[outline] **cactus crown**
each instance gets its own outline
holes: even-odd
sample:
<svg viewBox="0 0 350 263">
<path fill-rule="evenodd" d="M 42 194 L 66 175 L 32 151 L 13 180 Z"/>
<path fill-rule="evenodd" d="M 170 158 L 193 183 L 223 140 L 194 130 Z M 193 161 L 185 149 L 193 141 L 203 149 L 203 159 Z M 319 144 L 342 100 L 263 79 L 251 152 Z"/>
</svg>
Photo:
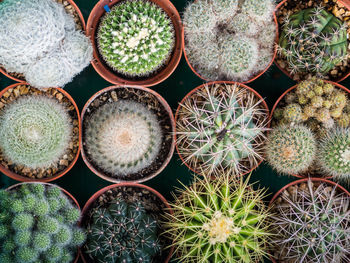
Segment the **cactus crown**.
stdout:
<svg viewBox="0 0 350 263">
<path fill-rule="evenodd" d="M 157 5 L 147 0 L 139 0 L 133 1 L 127 0 L 113 6 L 109 13 L 106 13 L 101 22 L 98 31 L 97 38 L 99 51 L 106 62 L 112 69 L 126 76 L 135 77 L 149 76 L 165 64 L 169 58 L 174 47 L 175 37 L 173 26 L 171 21 L 167 14 Z"/>
<path fill-rule="evenodd" d="M 261 100 L 257 100 L 255 94 L 242 88 L 237 85 L 214 85 L 210 86 L 206 85 L 184 101 L 179 110 L 179 117 L 177 121 L 177 141 L 179 152 L 191 166 L 195 169 L 200 167 L 202 171 L 208 174 L 220 174 L 223 170 L 236 175 L 244 173 L 256 165 L 262 158 L 261 153 L 268 114 L 261 104 Z M 241 162 L 247 161 L 248 165 Z"/>
<path fill-rule="evenodd" d="M 57 186 L 48 186 L 38 183 L 24 184 L 8 192 L 4 191 L 0 191 L 0 257 L 2 263 L 18 263 L 51 262 L 69 263 L 73 262 L 77 248 L 85 241 L 85 232 L 76 226 L 79 220 L 80 212 L 62 192 Z"/>
<path fill-rule="evenodd" d="M 175 214 L 167 214 L 167 219 L 164 223 L 167 228 L 166 234 L 174 241 L 175 253 L 178 257 L 179 261 L 183 263 L 204 262 L 211 262 L 215 263 L 228 262 L 259 262 L 266 255 L 267 247 L 270 238 L 268 217 L 270 216 L 269 211 L 264 204 L 262 200 L 265 194 L 265 189 L 253 190 L 250 184 L 248 186 L 248 179 L 244 182 L 242 176 L 239 181 L 230 174 L 211 180 L 207 178 L 202 179 L 196 178 L 192 186 L 188 187 L 183 185 L 184 190 L 179 190 L 179 195 L 175 198 L 175 202 L 171 205 Z"/>
<path fill-rule="evenodd" d="M 97 262 L 103 263 L 110 262 L 152 262 L 152 258 L 160 251 L 160 245 L 157 239 L 158 223 L 152 216 L 147 213 L 141 202 L 132 203 L 128 203 L 120 199 L 116 199 L 106 207 L 100 207 L 94 208 L 91 212 L 91 220 L 88 226 L 88 233 L 87 242 L 85 246 L 86 253 Z"/>
<path fill-rule="evenodd" d="M 277 226 L 276 233 L 273 237 L 273 243 L 278 260 L 283 258 L 283 261 L 298 261 L 314 263 L 333 262 L 347 262 L 350 251 L 349 247 L 350 241 L 350 231 L 349 227 L 350 223 L 349 211 L 350 203 L 349 197 L 343 193 L 339 193 L 336 187 L 323 183 L 317 185 L 310 180 L 308 182 L 290 189 L 289 193 L 284 191 L 281 196 L 282 200 L 279 204 L 275 202 L 274 209 L 273 223 Z"/>
<path fill-rule="evenodd" d="M 315 7 L 302 10 L 286 18 L 283 25 L 279 43 L 279 49 L 281 54 L 286 60 L 288 64 L 290 72 L 293 74 L 300 72 L 307 72 L 315 73 L 318 77 L 322 77 L 334 68 L 334 66 L 346 58 L 347 52 L 347 34 L 346 25 L 339 19 L 332 14 L 328 12 L 321 7 Z"/>
</svg>

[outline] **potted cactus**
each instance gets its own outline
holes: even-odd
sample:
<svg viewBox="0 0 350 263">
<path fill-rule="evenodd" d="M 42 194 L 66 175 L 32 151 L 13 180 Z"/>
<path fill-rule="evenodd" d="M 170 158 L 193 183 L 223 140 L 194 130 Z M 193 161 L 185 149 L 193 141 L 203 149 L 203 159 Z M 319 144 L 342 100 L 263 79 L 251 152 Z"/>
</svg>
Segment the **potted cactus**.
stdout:
<svg viewBox="0 0 350 263">
<path fill-rule="evenodd" d="M 153 263 L 169 261 L 172 252 L 165 248 L 169 245 L 169 240 L 159 235 L 163 230 L 160 220 L 166 209 L 171 209 L 165 199 L 157 192 L 151 188 L 143 185 L 124 183 L 106 187 L 99 191 L 90 198 L 83 209 L 83 216 L 82 223 L 87 229 L 87 240 L 85 244 L 82 248 L 82 258 L 85 263 L 100 262 L 108 263 L 119 262 L 148 262 Z"/>
<path fill-rule="evenodd" d="M 38 0 L 28 1 L 4 0 L 0 2 L 0 23 L 2 26 L 0 30 L 0 62 L 3 73 L 17 81 L 25 81 L 38 88 L 61 87 L 71 81 L 73 77 L 81 72 L 85 67 L 89 65 L 92 58 L 92 46 L 89 40 L 82 31 L 85 26 L 83 18 L 79 10 L 72 0 L 67 1 L 57 0 Z"/>
<path fill-rule="evenodd" d="M 170 160 L 174 150 L 174 140 L 173 136 L 174 124 L 174 118 L 171 109 L 164 99 L 158 94 L 150 89 L 139 87 L 133 87 L 111 86 L 95 94 L 86 104 L 82 112 L 82 155 L 85 162 L 94 173 L 106 180 L 113 182 L 129 181 L 142 182 L 154 177 L 163 170 Z"/>
<path fill-rule="evenodd" d="M 234 175 L 243 175 L 256 168 L 262 161 L 263 146 L 265 138 L 264 132 L 267 130 L 268 116 L 268 109 L 266 103 L 260 95 L 250 88 L 242 84 L 231 82 L 211 82 L 213 83 L 204 84 L 191 91 L 181 102 L 176 113 L 176 147 L 179 155 L 183 162 L 188 168 L 197 173 L 204 173 L 208 175 L 221 175 L 224 171 Z"/>
<path fill-rule="evenodd" d="M 175 69 L 178 64 L 181 57 L 182 48 L 181 35 L 181 22 L 180 17 L 176 9 L 169 1 L 139 0 L 132 1 L 126 0 L 103 0 L 96 4 L 90 15 L 88 20 L 87 33 L 91 38 L 94 48 L 94 56 L 95 60 L 92 63 L 98 73 L 108 81 L 117 84 L 152 86 L 166 79 Z"/>
<path fill-rule="evenodd" d="M 2 249 L 0 253 L 0 262 L 5 263 L 44 262 L 53 262 L 69 263 L 76 262 L 78 258 L 78 248 L 85 242 L 85 231 L 78 227 L 78 223 L 80 219 L 80 209 L 76 200 L 66 191 L 54 185 L 39 183 L 22 183 L 11 187 L 6 190 L 0 191 L 0 240 L 2 245 Z"/>
<path fill-rule="evenodd" d="M 346 78 L 349 73 L 349 45 L 348 34 L 350 31 L 348 21 L 350 17 L 347 1 L 311 1 L 307 3 L 302 1 L 292 0 L 284 0 L 278 6 L 276 13 L 278 19 L 280 34 L 276 64 L 290 77 L 298 81 L 306 79 L 311 76 L 316 76 L 320 78 L 331 80 L 338 82 Z"/>
<path fill-rule="evenodd" d="M 309 179 L 302 179 L 291 183 L 281 189 L 273 198 L 270 204 L 273 215 L 271 220 L 275 227 L 271 242 L 272 248 L 271 254 L 274 262 L 310 262 L 314 263 L 327 262 L 349 262 L 350 224 L 349 212 L 350 202 L 350 193 L 340 186 L 333 182 L 318 178 L 311 178 Z"/>
<path fill-rule="evenodd" d="M 251 81 L 257 78 L 265 72 L 272 63 L 276 52 L 275 43 L 277 35 L 277 22 L 274 16 L 274 2 L 270 0 L 245 0 L 240 3 L 238 1 L 216 0 L 211 1 L 203 0 L 197 0 L 187 6 L 184 13 L 184 52 L 186 60 L 193 72 L 203 79 L 212 81 L 217 80 L 236 81 L 246 83 Z"/>
<path fill-rule="evenodd" d="M 0 171 L 13 179 L 21 181 L 31 181 L 36 180 L 49 182 L 62 176 L 72 168 L 78 157 L 80 149 L 79 139 L 80 131 L 80 119 L 78 109 L 74 101 L 69 94 L 61 89 L 52 88 L 44 90 L 40 90 L 32 87 L 25 83 L 19 83 L 8 87 L 0 92 L 1 103 L 0 106 Z"/>
</svg>

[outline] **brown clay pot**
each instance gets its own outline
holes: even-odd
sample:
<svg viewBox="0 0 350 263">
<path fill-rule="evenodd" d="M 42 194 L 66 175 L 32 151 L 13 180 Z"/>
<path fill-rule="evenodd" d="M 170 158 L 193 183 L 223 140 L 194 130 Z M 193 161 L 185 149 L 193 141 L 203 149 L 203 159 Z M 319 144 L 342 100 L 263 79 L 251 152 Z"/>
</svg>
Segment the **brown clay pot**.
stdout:
<svg viewBox="0 0 350 263">
<path fill-rule="evenodd" d="M 79 157 L 81 144 L 80 143 L 80 137 L 79 139 L 79 146 L 76 154 L 74 158 L 67 168 L 65 169 L 53 176 L 48 178 L 37 179 L 33 179 L 28 177 L 25 177 L 16 173 L 1 165 L 0 166 L 0 172 L 4 173 L 7 176 L 15 180 L 23 182 L 50 182 L 52 181 L 60 178 L 71 170 L 71 169 L 75 164 Z M 60 88 L 55 88 L 64 95 L 74 106 L 75 110 L 77 114 L 79 124 L 79 138 L 81 135 L 81 127 L 80 116 L 78 108 L 74 100 L 67 92 Z M 27 83 L 17 83 L 7 87 L 0 92 L 0 98 L 10 89 L 14 88 L 20 85 L 30 85 Z"/>
<path fill-rule="evenodd" d="M 115 184 L 105 187 L 97 192 L 92 196 L 89 199 L 84 206 L 82 212 L 82 221 L 86 217 L 93 204 L 101 195 L 110 190 L 119 187 L 130 187 L 139 188 L 147 190 L 153 194 L 164 203 L 169 213 L 173 214 L 173 212 L 170 206 L 167 201 L 159 192 L 152 188 L 145 185 L 134 183 L 122 183 L 118 184 Z M 168 263 L 170 260 L 172 256 L 174 250 L 173 246 L 169 252 L 169 254 L 164 262 L 159 262 L 162 263 Z M 81 249 L 79 252 L 84 263 L 88 263 L 88 262 L 84 256 L 84 254 Z"/>
<path fill-rule="evenodd" d="M 170 161 L 173 155 L 174 150 L 175 146 L 175 139 L 172 135 L 172 142 L 170 150 L 167 157 L 162 165 L 158 170 L 151 174 L 140 179 L 131 181 L 125 181 L 108 176 L 99 170 L 89 161 L 83 145 L 83 130 L 81 129 L 80 141 L 81 149 L 81 154 L 84 161 L 90 170 L 98 176 L 105 180 L 115 183 L 125 183 L 129 182 L 136 183 L 140 183 L 144 182 L 153 178 L 163 171 Z M 156 97 L 160 103 L 166 110 L 169 116 L 171 122 L 172 130 L 173 132 L 175 129 L 175 123 L 174 116 L 170 107 L 164 98 L 156 92 L 148 88 L 143 87 L 139 86 L 127 85 L 129 86 L 111 86 L 101 90 L 94 94 L 86 103 L 81 113 L 81 126 L 83 126 L 84 116 L 88 108 L 93 101 L 102 94 L 112 90 L 118 89 L 131 88 L 138 89 L 150 93 Z"/>
<path fill-rule="evenodd" d="M 179 117 L 179 113 L 181 106 L 180 104 L 183 104 L 185 100 L 191 96 L 198 90 L 202 88 L 206 85 L 210 86 L 216 84 L 227 84 L 232 85 L 237 84 L 241 87 L 246 89 L 250 91 L 256 95 L 256 97 L 262 100 L 262 105 L 266 108 L 267 112 L 267 114 L 269 113 L 269 109 L 267 104 L 266 102 L 260 94 L 253 89 L 244 84 L 236 82 L 224 81 L 212 81 L 214 82 L 209 82 L 201 85 L 195 88 L 188 93 L 180 102 L 175 114 L 175 125 L 177 122 Z M 200 175 L 199 171 L 192 167 L 186 162 L 185 161 L 182 155 L 180 154 L 177 143 L 175 143 L 175 147 L 178 155 L 181 159 L 182 163 L 186 165 L 188 169 L 197 174 Z M 263 160 L 262 160 L 254 167 L 253 167 L 248 171 L 240 175 L 241 176 L 248 174 L 254 170 L 261 164 Z M 176 124 L 175 126 L 175 135 L 174 133 L 175 138 L 175 142 L 177 141 L 176 130 Z"/>
<path fill-rule="evenodd" d="M 116 73 L 111 68 L 107 66 L 100 55 L 97 47 L 96 38 L 97 31 L 100 19 L 106 12 L 103 6 L 111 7 L 123 0 L 100 0 L 95 6 L 91 12 L 87 24 L 87 34 L 91 39 L 94 51 L 93 53 L 94 57 L 92 64 L 98 74 L 110 83 L 122 85 L 136 85 L 148 87 L 158 84 L 168 78 L 176 68 L 180 61 L 182 53 L 182 45 L 183 45 L 181 36 L 182 32 L 182 25 L 180 16 L 174 5 L 168 0 L 149 0 L 162 8 L 167 14 L 171 20 L 174 26 L 175 36 L 175 46 L 169 62 L 158 72 L 146 78 L 138 80 L 126 77 Z"/>
</svg>

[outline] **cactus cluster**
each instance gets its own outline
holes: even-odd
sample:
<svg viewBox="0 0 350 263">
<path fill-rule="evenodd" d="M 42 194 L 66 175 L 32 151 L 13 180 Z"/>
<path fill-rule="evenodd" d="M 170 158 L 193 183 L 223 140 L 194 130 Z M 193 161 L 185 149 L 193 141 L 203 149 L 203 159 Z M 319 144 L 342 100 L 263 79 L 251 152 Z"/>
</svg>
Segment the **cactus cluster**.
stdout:
<svg viewBox="0 0 350 263">
<path fill-rule="evenodd" d="M 289 71 L 293 74 L 298 73 L 312 73 L 319 77 L 323 77 L 329 73 L 334 67 L 347 57 L 347 31 L 346 24 L 332 14 L 328 12 L 321 7 L 315 7 L 302 10 L 285 18 L 282 28 L 279 44 L 279 50 L 281 55 L 287 62 Z"/>
<path fill-rule="evenodd" d="M 101 20 L 97 35 L 98 49 L 106 63 L 114 70 L 119 73 L 128 77 L 141 77 L 148 76 L 156 72 L 160 68 L 166 64 L 173 50 L 175 42 L 175 34 L 171 20 L 165 12 L 160 7 L 148 0 L 125 0 L 113 6 L 110 12 L 107 12 Z"/>
<path fill-rule="evenodd" d="M 38 262 L 63 263 L 71 263 L 76 255 L 78 247 L 85 241 L 85 232 L 77 226 L 80 216 L 80 212 L 78 208 L 74 207 L 66 196 L 58 187 L 51 185 L 49 186 L 38 183 L 22 184 L 11 191 L 0 191 L 0 263 L 34 263 Z"/>
<path fill-rule="evenodd" d="M 65 12 L 63 5 L 51 0 L 33 0 L 29 1 L 7 0 L 0 1 L 0 24 L 2 25 L 0 29 L 0 63 L 9 72 L 21 73 L 32 86 L 39 88 L 43 88 L 63 86 L 67 83 L 71 81 L 74 76 L 79 73 L 89 64 L 92 57 L 92 46 L 89 39 L 80 31 L 76 30 L 76 26 L 73 17 Z"/>
<path fill-rule="evenodd" d="M 188 5 L 184 13 L 185 48 L 188 60 L 197 72 L 206 79 L 213 80 L 225 80 L 246 81 L 253 77 L 266 68 L 270 63 L 273 57 L 274 49 L 274 41 L 276 37 L 276 30 L 273 20 L 274 3 L 270 0 L 256 1 L 258 0 L 244 0 L 239 5 L 239 1 L 205 0 L 198 0 Z"/>
<path fill-rule="evenodd" d="M 258 164 L 262 159 L 262 151 L 268 116 L 268 112 L 254 93 L 236 84 L 232 85 L 220 84 L 205 85 L 183 101 L 179 108 L 179 112 L 176 127 L 177 143 L 179 152 L 186 162 L 195 170 L 213 175 L 219 175 L 224 171 L 236 175 L 240 175 L 246 172 Z"/>
<path fill-rule="evenodd" d="M 180 190 L 173 204 L 171 204 L 174 214 L 167 213 L 165 224 L 166 229 L 165 234 L 169 236 L 170 240 L 174 240 L 175 254 L 181 263 L 206 262 L 218 263 L 227 262 L 260 262 L 263 257 L 267 255 L 267 246 L 269 242 L 271 228 L 269 220 L 270 214 L 268 209 L 262 200 L 265 195 L 265 190 L 261 189 L 257 190 L 253 190 L 252 186 L 248 184 L 248 179 L 244 182 L 242 177 L 238 180 L 232 177 L 232 174 L 228 174 L 215 180 L 211 180 L 206 177 L 202 179 L 196 178 L 191 187 L 183 186 L 184 190 Z"/>
<path fill-rule="evenodd" d="M 349 213 L 350 201 L 348 196 L 344 193 L 340 193 L 336 186 L 331 186 L 325 183 L 313 183 L 310 179 L 305 183 L 292 186 L 282 193 L 278 199 L 274 202 L 273 209 L 274 215 L 272 220 L 274 225 L 276 225 L 276 233 L 272 237 L 275 258 L 284 262 L 304 262 L 313 263 L 336 262 L 348 262 L 350 250 L 350 220 Z"/>
<path fill-rule="evenodd" d="M 150 110 L 141 103 L 130 100 L 117 100 L 119 101 L 104 104 L 96 109 L 84 122 L 84 145 L 88 155 L 96 166 L 114 177 L 125 177 L 131 174 L 138 173 L 152 164 L 158 155 L 160 150 L 163 136 L 159 122 L 155 113 Z"/>
</svg>

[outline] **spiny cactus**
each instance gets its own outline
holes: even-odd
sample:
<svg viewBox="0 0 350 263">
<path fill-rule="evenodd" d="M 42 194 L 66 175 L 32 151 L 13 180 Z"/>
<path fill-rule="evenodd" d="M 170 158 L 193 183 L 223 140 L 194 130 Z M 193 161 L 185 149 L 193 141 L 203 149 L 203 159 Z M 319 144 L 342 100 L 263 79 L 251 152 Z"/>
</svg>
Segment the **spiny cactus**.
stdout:
<svg viewBox="0 0 350 263">
<path fill-rule="evenodd" d="M 244 0 L 242 7 L 242 11 L 246 13 L 255 19 L 259 21 L 263 21 L 263 22 L 272 18 L 272 15 L 274 11 L 275 5 L 273 0 Z"/>
<path fill-rule="evenodd" d="M 167 14 L 158 5 L 146 0 L 141 0 L 131 1 L 127 0 L 117 4 L 102 18 L 98 31 L 97 38 L 99 51 L 106 62 L 112 69 L 124 75 L 133 77 L 148 76 L 152 74 L 166 63 L 170 56 L 174 47 L 175 39 L 174 31 L 172 23 Z"/>
<path fill-rule="evenodd" d="M 261 155 L 262 145 L 265 138 L 264 133 L 266 129 L 268 114 L 261 103 L 257 98 L 255 94 L 237 85 L 214 84 L 210 86 L 206 85 L 197 91 L 187 99 L 180 106 L 176 129 L 178 150 L 183 157 L 186 163 L 196 170 L 215 175 L 226 171 L 235 175 L 239 175 L 245 173 L 258 164 L 262 157 Z"/>
<path fill-rule="evenodd" d="M 141 202 L 129 203 L 121 199 L 116 199 L 106 207 L 102 206 L 95 208 L 91 211 L 91 219 L 87 226 L 88 232 L 87 241 L 84 247 L 85 252 L 96 262 L 104 263 L 125 262 L 152 262 L 153 257 L 160 251 L 160 245 L 157 238 L 158 226 L 157 220 L 147 213 Z"/>
<path fill-rule="evenodd" d="M 181 263 L 206 262 L 218 263 L 225 262 L 260 262 L 263 257 L 267 255 L 267 247 L 270 237 L 269 211 L 262 201 L 265 195 L 265 190 L 261 189 L 257 190 L 253 190 L 252 186 L 248 184 L 248 178 L 246 181 L 234 179 L 230 173 L 215 180 L 211 180 L 206 177 L 203 179 L 196 178 L 193 184 L 188 187 L 183 185 L 184 189 L 179 191 L 178 196 L 175 196 L 175 202 L 171 204 L 174 214 L 167 213 L 164 225 L 167 229 L 164 234 L 174 241 L 175 253 Z"/>
<path fill-rule="evenodd" d="M 68 148 L 72 133 L 71 119 L 64 105 L 60 103 L 56 100 L 42 95 L 31 95 L 21 97 L 3 108 L 0 120 L 0 148 L 3 155 L 7 161 L 35 169 L 42 168 L 55 167 L 62 156 Z"/>
<path fill-rule="evenodd" d="M 346 262 L 349 260 L 350 246 L 350 220 L 349 213 L 350 201 L 348 196 L 344 193 L 340 193 L 338 189 L 325 183 L 313 183 L 310 179 L 307 182 L 288 189 L 280 195 L 281 200 L 277 202 L 275 201 L 273 207 L 273 224 L 277 226 L 276 233 L 272 237 L 275 258 L 285 262 L 303 262 L 314 263 L 337 262 Z"/>
<path fill-rule="evenodd" d="M 86 127 L 84 138 L 86 149 L 93 162 L 100 168 L 114 176 L 119 176 L 124 177 L 131 174 L 140 172 L 143 169 L 151 165 L 156 158 L 161 148 L 162 137 L 162 132 L 156 115 L 145 106 L 140 103 L 129 100 L 119 100 L 119 101 L 105 104 L 97 109 L 92 114 L 90 118 L 84 122 Z"/>
<path fill-rule="evenodd" d="M 266 158 L 268 162 L 277 172 L 287 174 L 297 174 L 306 170 L 307 170 L 314 160 L 316 152 L 316 142 L 313 134 L 310 129 L 305 126 L 299 125 L 291 126 L 286 126 L 282 125 L 275 128 L 270 131 L 267 138 L 266 149 Z"/>
<path fill-rule="evenodd" d="M 281 54 L 287 61 L 290 72 L 293 74 L 300 72 L 309 73 L 314 73 L 321 78 L 334 68 L 336 64 L 345 59 L 347 54 L 347 36 L 346 25 L 339 19 L 332 14 L 328 12 L 321 7 L 315 7 L 302 10 L 286 18 L 283 24 L 279 44 L 279 49 Z"/>
<path fill-rule="evenodd" d="M 79 247 L 85 240 L 85 232 L 76 226 L 80 216 L 80 212 L 62 192 L 58 187 L 52 185 L 48 186 L 38 183 L 31 183 L 21 185 L 10 191 L 0 191 L 0 259 L 2 263 L 18 263 L 51 262 L 72 263 Z"/>
</svg>

